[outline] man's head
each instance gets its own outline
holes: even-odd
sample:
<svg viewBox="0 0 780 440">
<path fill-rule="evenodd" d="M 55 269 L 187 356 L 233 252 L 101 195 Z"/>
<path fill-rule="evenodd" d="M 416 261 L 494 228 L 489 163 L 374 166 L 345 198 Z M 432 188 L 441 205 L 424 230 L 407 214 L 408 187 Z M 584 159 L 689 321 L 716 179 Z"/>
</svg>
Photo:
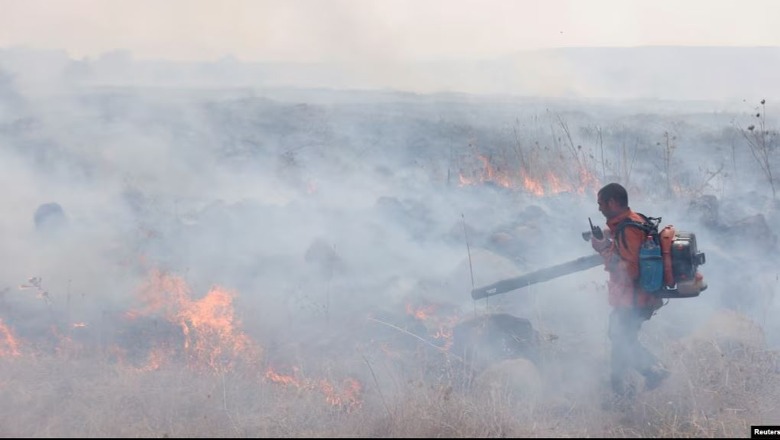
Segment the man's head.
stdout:
<svg viewBox="0 0 780 440">
<path fill-rule="evenodd" d="M 600 212 L 604 215 L 606 219 L 610 219 L 622 213 L 628 209 L 628 197 L 626 189 L 621 185 L 617 183 L 610 183 L 602 187 L 598 192 L 598 196 L 597 200 Z"/>
</svg>

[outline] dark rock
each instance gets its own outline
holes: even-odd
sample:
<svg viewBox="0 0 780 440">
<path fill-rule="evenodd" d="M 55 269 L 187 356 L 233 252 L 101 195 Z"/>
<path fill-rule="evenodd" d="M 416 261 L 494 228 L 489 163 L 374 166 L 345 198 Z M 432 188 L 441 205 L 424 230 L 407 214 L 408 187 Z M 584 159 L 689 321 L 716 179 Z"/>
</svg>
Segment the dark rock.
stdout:
<svg viewBox="0 0 780 440">
<path fill-rule="evenodd" d="M 777 236 L 769 226 L 764 214 L 755 214 L 755 215 L 743 218 L 727 225 L 723 227 L 724 231 L 731 239 L 736 247 L 747 251 L 754 249 L 764 252 L 768 252 L 776 249 L 777 241 Z"/>
<path fill-rule="evenodd" d="M 324 276 L 329 277 L 343 269 L 343 261 L 340 256 L 336 253 L 335 248 L 325 240 L 321 238 L 316 238 L 310 245 L 304 255 L 304 260 L 308 263 L 316 267 L 319 272 Z"/>
<path fill-rule="evenodd" d="M 706 227 L 717 228 L 721 226 L 720 215 L 720 208 L 718 199 L 712 195 L 703 195 L 690 201 L 688 209 L 688 214 L 698 219 L 700 223 Z"/>
<path fill-rule="evenodd" d="M 37 208 L 33 216 L 36 229 L 40 232 L 56 232 L 64 228 L 67 224 L 68 220 L 62 207 L 57 202 L 43 203 Z"/>
<path fill-rule="evenodd" d="M 524 358 L 538 363 L 539 351 L 539 334 L 533 327 L 529 320 L 504 313 L 496 313 L 482 316 L 459 323 L 453 329 L 453 341 L 450 352 L 460 357 L 475 371 L 481 371 L 490 365 L 503 360 L 509 359 Z"/>
</svg>

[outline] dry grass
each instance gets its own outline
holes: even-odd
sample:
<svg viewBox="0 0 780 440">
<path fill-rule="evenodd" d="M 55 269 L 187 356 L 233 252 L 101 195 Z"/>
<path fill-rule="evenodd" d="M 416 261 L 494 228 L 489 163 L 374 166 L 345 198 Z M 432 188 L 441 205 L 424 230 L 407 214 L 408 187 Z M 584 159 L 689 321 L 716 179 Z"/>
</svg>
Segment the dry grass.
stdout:
<svg viewBox="0 0 780 440">
<path fill-rule="evenodd" d="M 723 311 L 716 314 L 703 326 L 686 338 L 668 344 L 664 353 L 674 373 L 666 384 L 655 392 L 649 393 L 632 408 L 632 413 L 637 420 L 646 419 L 648 424 L 655 420 L 655 427 L 647 433 L 654 436 L 685 437 L 746 437 L 750 425 L 769 424 L 777 423 L 780 405 L 776 397 L 780 391 L 780 354 L 766 348 L 763 332 L 759 326 L 742 315 L 732 311 Z"/>
<path fill-rule="evenodd" d="M 639 393 L 634 401 L 606 408 L 602 404 L 609 397 L 599 380 L 581 388 L 555 386 L 568 381 L 566 369 L 542 368 L 535 370 L 525 362 L 506 362 L 472 381 L 464 379 L 462 367 L 443 355 L 422 354 L 427 350 L 406 353 L 410 358 L 396 360 L 386 357 L 365 358 L 360 405 L 352 408 L 329 403 L 317 389 L 270 382 L 259 371 L 197 372 L 180 365 L 170 365 L 148 372 L 94 355 L 66 356 L 59 354 L 0 358 L 2 402 L 0 409 L 0 436 L 9 437 L 456 437 L 746 437 L 750 425 L 776 423 L 780 408 L 776 398 L 780 389 L 777 355 L 741 335 L 726 337 L 702 333 L 668 344 L 663 355 L 675 373 L 660 389 Z M 561 362 L 565 351 L 555 347 L 541 363 Z M 604 359 L 591 359 L 596 365 Z"/>
<path fill-rule="evenodd" d="M 537 364 L 521 359 L 497 360 L 473 371 L 452 353 L 418 335 L 431 335 L 439 326 L 427 327 L 414 319 L 399 326 L 379 325 L 378 319 L 346 321 L 327 329 L 314 326 L 298 335 L 286 334 L 285 344 L 264 342 L 261 350 L 226 351 L 229 342 L 259 339 L 232 327 L 230 333 L 215 332 L 222 327 L 198 327 L 188 320 L 189 329 L 206 332 L 184 338 L 180 326 L 160 322 L 155 318 L 114 319 L 68 332 L 27 332 L 20 336 L 18 349 L 0 340 L 0 437 L 521 437 L 746 437 L 750 425 L 778 423 L 780 382 L 779 354 L 767 349 L 762 327 L 737 312 L 715 313 L 710 320 L 682 340 L 668 340 L 658 334 L 655 346 L 674 373 L 660 388 L 646 392 L 638 380 L 639 393 L 632 401 L 611 402 L 608 383 L 607 351 L 586 338 L 579 321 L 565 325 L 571 331 L 558 338 L 541 338 Z M 213 356 L 198 352 L 195 347 L 211 348 Z M 226 357 L 236 360 L 215 365 L 211 361 Z"/>
</svg>

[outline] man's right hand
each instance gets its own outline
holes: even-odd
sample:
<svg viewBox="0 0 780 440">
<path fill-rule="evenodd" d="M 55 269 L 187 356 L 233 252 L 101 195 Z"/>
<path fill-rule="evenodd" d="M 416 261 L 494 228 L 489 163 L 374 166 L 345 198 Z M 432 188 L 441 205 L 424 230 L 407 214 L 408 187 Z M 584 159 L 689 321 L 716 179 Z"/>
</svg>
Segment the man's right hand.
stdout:
<svg viewBox="0 0 780 440">
<path fill-rule="evenodd" d="M 601 253 L 605 251 L 611 247 L 612 243 L 610 235 L 608 229 L 604 231 L 604 235 L 603 239 L 598 239 L 592 236 L 591 239 L 591 243 L 592 247 L 596 252 Z"/>
</svg>

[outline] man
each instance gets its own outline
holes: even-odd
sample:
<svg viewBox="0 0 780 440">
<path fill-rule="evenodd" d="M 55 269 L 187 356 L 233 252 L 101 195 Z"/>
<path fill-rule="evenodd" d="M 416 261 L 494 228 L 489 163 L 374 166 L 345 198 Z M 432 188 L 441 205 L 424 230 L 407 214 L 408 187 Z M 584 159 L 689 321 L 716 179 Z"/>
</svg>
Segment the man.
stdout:
<svg viewBox="0 0 780 440">
<path fill-rule="evenodd" d="M 607 228 L 602 239 L 593 237 L 591 241 L 593 248 L 603 256 L 605 261 L 605 270 L 609 272 L 608 293 L 609 304 L 613 307 L 609 321 L 609 336 L 611 343 L 611 383 L 613 391 L 619 395 L 626 395 L 629 391 L 625 385 L 625 375 L 631 367 L 644 376 L 646 389 L 656 388 L 670 373 L 655 356 L 642 346 L 638 339 L 638 333 L 643 322 L 648 319 L 664 304 L 662 299 L 641 289 L 638 284 L 639 276 L 639 250 L 646 237 L 644 232 L 638 227 L 620 225 L 626 220 L 644 223 L 644 218 L 629 208 L 627 190 L 618 183 L 610 183 L 599 190 L 597 199 L 599 210 L 607 220 Z"/>
</svg>

